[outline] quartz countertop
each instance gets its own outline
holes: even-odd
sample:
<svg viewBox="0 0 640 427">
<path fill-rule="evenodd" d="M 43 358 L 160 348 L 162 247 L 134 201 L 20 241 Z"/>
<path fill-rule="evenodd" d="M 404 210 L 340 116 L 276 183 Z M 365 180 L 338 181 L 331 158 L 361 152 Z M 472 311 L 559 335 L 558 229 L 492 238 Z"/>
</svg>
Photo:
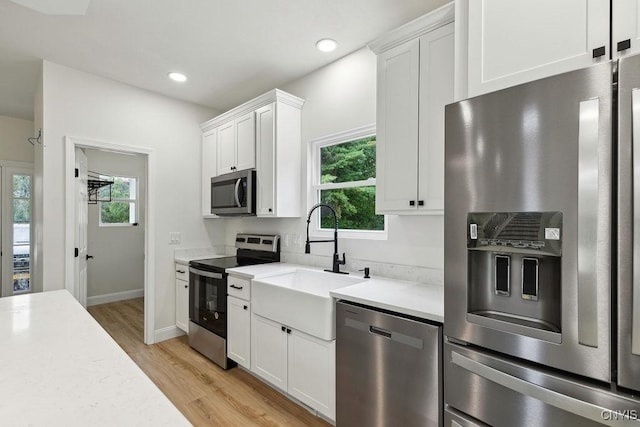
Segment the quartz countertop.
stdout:
<svg viewBox="0 0 640 427">
<path fill-rule="evenodd" d="M 361 283 L 331 291 L 330 295 L 337 299 L 341 299 L 417 317 L 440 323 L 444 323 L 444 287 L 440 285 L 434 285 L 381 278 L 370 278 Z"/>
<path fill-rule="evenodd" d="M 370 279 L 365 279 L 360 283 L 331 291 L 330 295 L 337 299 L 342 299 L 433 321 L 443 323 L 444 319 L 444 288 L 440 285 L 404 281 L 379 277 L 374 277 Z M 322 269 L 310 266 L 285 263 L 270 263 L 257 265 L 233 268 L 226 271 L 230 274 L 248 279 L 258 279 L 292 272 L 297 268 L 316 270 Z M 362 277 L 361 273 L 353 273 L 352 277 Z"/>
<path fill-rule="evenodd" d="M 227 254 L 220 248 L 197 248 L 195 249 L 176 249 L 174 252 L 174 261 L 179 264 L 188 265 L 190 261 L 203 259 L 218 258 L 232 256 L 236 254 Z"/>
<path fill-rule="evenodd" d="M 65 290 L 47 292 L 0 298 L 0 417 L 3 425 L 23 425 L 112 426 L 116 425 L 189 426 L 189 422 L 83 307 Z"/>
</svg>

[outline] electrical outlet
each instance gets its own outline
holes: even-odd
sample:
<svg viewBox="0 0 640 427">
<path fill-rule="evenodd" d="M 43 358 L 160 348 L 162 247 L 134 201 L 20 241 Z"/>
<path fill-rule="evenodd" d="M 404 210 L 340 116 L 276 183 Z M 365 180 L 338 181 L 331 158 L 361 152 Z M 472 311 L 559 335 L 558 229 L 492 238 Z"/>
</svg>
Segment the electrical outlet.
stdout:
<svg viewBox="0 0 640 427">
<path fill-rule="evenodd" d="M 170 232 L 169 235 L 169 243 L 172 244 L 180 244 L 181 242 L 181 233 L 179 232 Z"/>
<path fill-rule="evenodd" d="M 290 245 L 290 237 L 289 233 L 284 233 L 283 238 L 283 242 L 282 242 L 284 247 L 289 247 Z"/>
</svg>

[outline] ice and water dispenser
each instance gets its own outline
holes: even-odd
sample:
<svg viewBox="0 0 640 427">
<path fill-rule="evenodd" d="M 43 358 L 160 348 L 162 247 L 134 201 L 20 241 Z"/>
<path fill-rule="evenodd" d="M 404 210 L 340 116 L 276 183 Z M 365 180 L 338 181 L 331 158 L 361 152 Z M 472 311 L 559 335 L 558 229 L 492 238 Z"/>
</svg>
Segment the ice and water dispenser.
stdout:
<svg viewBox="0 0 640 427">
<path fill-rule="evenodd" d="M 552 341 L 560 340 L 561 324 L 561 294 L 562 212 L 475 212 L 467 214 L 467 225 L 468 319 L 475 322 Z"/>
</svg>

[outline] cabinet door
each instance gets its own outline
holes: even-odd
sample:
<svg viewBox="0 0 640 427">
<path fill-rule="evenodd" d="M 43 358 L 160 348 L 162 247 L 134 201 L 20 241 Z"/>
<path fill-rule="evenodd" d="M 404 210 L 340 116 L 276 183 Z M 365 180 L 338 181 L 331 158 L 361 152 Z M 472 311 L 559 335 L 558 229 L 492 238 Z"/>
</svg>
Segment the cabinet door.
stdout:
<svg viewBox="0 0 640 427">
<path fill-rule="evenodd" d="M 282 325 L 257 315 L 253 314 L 251 324 L 251 371 L 274 386 L 284 391 L 287 389 L 287 334 Z"/>
<path fill-rule="evenodd" d="M 335 420 L 335 340 L 329 341 L 324 341 L 293 329 L 288 337 L 288 393 L 299 400 L 317 410 L 332 420 Z"/>
<path fill-rule="evenodd" d="M 219 175 L 232 172 L 236 162 L 235 155 L 235 131 L 234 122 L 232 121 L 221 125 L 218 129 L 217 154 L 217 175 Z"/>
<path fill-rule="evenodd" d="M 217 175 L 217 129 L 213 129 L 203 134 L 202 147 L 202 216 L 211 216 L 211 178 Z"/>
<path fill-rule="evenodd" d="M 411 209 L 415 210 L 417 194 L 418 174 L 418 161 L 417 157 L 418 137 L 419 52 L 419 40 L 415 39 L 378 55 L 377 107 L 377 152 L 376 185 L 376 213 Z"/>
<path fill-rule="evenodd" d="M 612 25 L 611 29 L 612 35 L 612 46 L 613 58 L 634 54 L 640 52 L 640 0 L 616 0 L 612 2 Z"/>
<path fill-rule="evenodd" d="M 452 23 L 430 32 L 420 38 L 420 85 L 419 108 L 419 147 L 418 151 L 419 167 L 418 202 L 418 209 L 427 211 L 440 212 L 444 209 L 444 105 L 453 102 L 454 82 L 454 24 Z"/>
<path fill-rule="evenodd" d="M 188 333 L 188 323 L 189 319 L 188 316 L 189 283 L 186 281 L 177 279 L 175 280 L 176 286 L 176 326 L 180 329 L 187 333 Z"/>
<path fill-rule="evenodd" d="M 469 97 L 591 65 L 595 62 L 609 60 L 609 0 L 536 0 L 464 0 L 468 5 L 468 92 Z M 594 60 L 594 49 L 604 48 L 604 54 Z"/>
<path fill-rule="evenodd" d="M 227 342 L 228 357 L 247 369 L 251 369 L 250 362 L 250 347 L 251 343 L 250 326 L 251 321 L 250 308 L 250 303 L 235 297 L 228 296 L 227 301 L 228 305 Z"/>
<path fill-rule="evenodd" d="M 275 207 L 275 130 L 274 126 L 275 120 L 275 104 L 271 104 L 256 110 L 256 141 L 257 157 L 256 162 L 258 191 L 257 196 L 257 215 L 264 216 L 276 216 Z"/>
<path fill-rule="evenodd" d="M 242 170 L 255 168 L 255 120 L 254 112 L 249 113 L 236 119 L 235 120 L 236 148 L 236 170 Z"/>
</svg>

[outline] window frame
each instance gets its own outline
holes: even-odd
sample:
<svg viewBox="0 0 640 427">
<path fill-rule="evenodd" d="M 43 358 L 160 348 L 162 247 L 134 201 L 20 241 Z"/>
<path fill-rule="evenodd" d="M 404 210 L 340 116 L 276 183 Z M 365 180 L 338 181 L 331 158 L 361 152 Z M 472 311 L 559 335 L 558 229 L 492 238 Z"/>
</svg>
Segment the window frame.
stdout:
<svg viewBox="0 0 640 427">
<path fill-rule="evenodd" d="M 139 185 L 140 179 L 136 176 L 129 176 L 118 174 L 107 174 L 101 173 L 99 178 L 110 178 L 115 182 L 115 178 L 131 179 L 135 179 L 135 199 L 114 198 L 113 195 L 110 201 L 102 201 L 98 200 L 98 227 L 130 227 L 137 226 L 139 222 Z M 102 204 L 116 202 L 129 203 L 134 205 L 134 215 L 133 222 L 123 223 L 102 223 Z"/>
<path fill-rule="evenodd" d="M 321 190 L 352 188 L 376 185 L 376 178 L 370 178 L 366 180 L 320 184 L 321 174 L 321 149 L 328 146 L 337 145 L 376 135 L 376 124 L 371 124 L 349 130 L 328 135 L 308 141 L 308 189 L 307 212 L 316 204 L 320 202 Z M 388 234 L 388 216 L 384 213 L 384 230 L 360 230 L 338 229 L 340 238 L 354 239 L 387 240 Z M 318 210 L 313 213 L 313 217 L 309 227 L 310 236 L 317 238 L 333 238 L 333 229 L 326 229 L 320 228 L 320 216 Z"/>
</svg>

